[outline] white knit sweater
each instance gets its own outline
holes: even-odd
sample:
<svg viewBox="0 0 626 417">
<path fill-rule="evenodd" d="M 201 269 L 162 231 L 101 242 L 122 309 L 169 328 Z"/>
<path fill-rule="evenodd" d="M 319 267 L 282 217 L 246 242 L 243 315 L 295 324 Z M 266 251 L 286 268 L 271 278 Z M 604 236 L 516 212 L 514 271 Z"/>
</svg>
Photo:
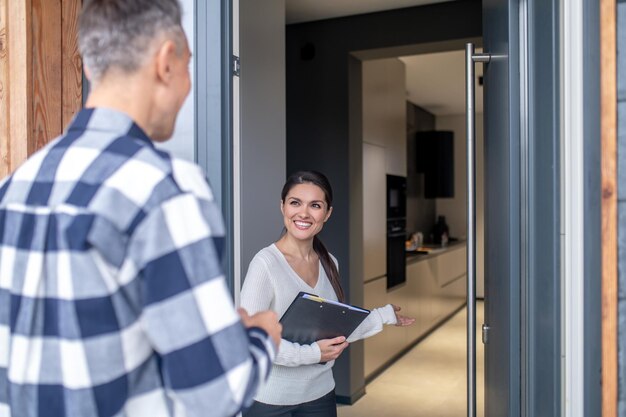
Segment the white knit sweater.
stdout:
<svg viewBox="0 0 626 417">
<path fill-rule="evenodd" d="M 312 293 L 327 299 L 337 300 L 334 290 L 321 264 L 319 266 L 319 277 L 315 287 L 311 287 L 298 276 L 276 246 L 272 244 L 258 252 L 251 262 L 241 291 L 241 305 L 250 314 L 269 309 L 274 310 L 280 318 L 300 291 Z M 263 403 L 277 405 L 293 405 L 314 400 L 321 397 L 331 391 L 335 385 L 332 373 L 333 360 L 320 365 L 321 353 L 318 344 L 302 345 L 282 339 L 281 344 L 268 381 L 257 395 L 256 400 Z M 391 304 L 374 310 L 348 338 L 348 343 L 377 334 L 382 330 L 384 324 L 396 324 L 396 317 Z M 333 262 L 338 263 L 333 256 Z"/>
</svg>

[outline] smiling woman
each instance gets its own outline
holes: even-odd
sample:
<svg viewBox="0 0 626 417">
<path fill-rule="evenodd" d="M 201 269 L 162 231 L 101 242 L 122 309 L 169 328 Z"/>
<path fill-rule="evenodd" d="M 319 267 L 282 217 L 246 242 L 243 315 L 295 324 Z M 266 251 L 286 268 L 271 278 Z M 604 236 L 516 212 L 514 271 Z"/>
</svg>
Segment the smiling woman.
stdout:
<svg viewBox="0 0 626 417">
<path fill-rule="evenodd" d="M 277 244 L 294 270 L 303 274 L 299 276 L 307 281 L 306 277 L 312 274 L 311 282 L 317 281 L 318 265 L 318 258 L 328 276 L 339 301 L 346 301 L 340 284 L 338 271 L 327 250 L 321 241 L 317 236 L 332 213 L 332 189 L 328 180 L 323 174 L 312 171 L 298 172 L 289 177 L 281 193 L 281 211 L 284 218 L 285 232 Z M 312 241 L 313 259 L 307 260 L 307 264 L 302 264 L 301 260 L 306 258 L 293 253 L 289 248 L 292 239 L 307 246 L 312 245 L 306 241 Z M 306 248 L 310 254 L 312 248 Z"/>
<path fill-rule="evenodd" d="M 241 293 L 241 306 L 251 313 L 269 308 L 282 315 L 300 291 L 313 293 L 328 300 L 344 302 L 345 298 L 340 282 L 337 261 L 328 251 L 317 236 L 332 214 L 332 189 L 328 180 L 323 174 L 313 171 L 301 171 L 290 176 L 284 186 L 281 195 L 281 208 L 285 229 L 280 239 L 257 253 L 250 264 Z M 371 336 L 381 331 L 385 323 L 403 326 L 412 324 L 414 320 L 398 314 L 399 307 L 388 305 L 374 310 L 352 334 L 321 340 L 305 345 L 282 340 L 268 383 L 257 396 L 254 405 L 243 416 L 284 416 L 300 413 L 309 416 L 336 416 L 336 408 L 332 367 L 334 362 L 351 342 Z"/>
</svg>

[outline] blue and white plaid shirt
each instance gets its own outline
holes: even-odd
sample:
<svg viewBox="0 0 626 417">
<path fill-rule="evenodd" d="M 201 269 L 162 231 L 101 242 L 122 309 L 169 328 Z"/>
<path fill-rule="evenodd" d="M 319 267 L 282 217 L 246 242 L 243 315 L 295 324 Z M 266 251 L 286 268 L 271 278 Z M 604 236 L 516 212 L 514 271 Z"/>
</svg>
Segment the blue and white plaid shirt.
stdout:
<svg viewBox="0 0 626 417">
<path fill-rule="evenodd" d="M 212 416 L 233 415 L 251 400 L 266 377 L 276 352 L 265 331 L 244 328 L 234 308 L 220 266 L 224 232 L 220 211 L 199 168 L 156 149 L 146 134 L 123 113 L 101 108 L 81 110 L 65 134 L 32 156 L 13 175 L 0 182 L 0 417 L 54 416 Z"/>
</svg>

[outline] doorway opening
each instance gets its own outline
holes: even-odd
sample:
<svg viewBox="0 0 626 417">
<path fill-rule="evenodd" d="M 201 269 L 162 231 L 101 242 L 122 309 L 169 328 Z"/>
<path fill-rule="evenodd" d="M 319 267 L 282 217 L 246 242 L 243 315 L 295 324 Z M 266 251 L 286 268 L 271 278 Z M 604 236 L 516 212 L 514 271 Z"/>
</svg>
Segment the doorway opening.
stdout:
<svg viewBox="0 0 626 417">
<path fill-rule="evenodd" d="M 387 328 L 381 333 L 364 341 L 364 368 L 368 394 L 351 408 L 340 407 L 340 416 L 373 415 L 386 408 L 398 415 L 410 410 L 410 415 L 431 415 L 438 405 L 446 403 L 451 415 L 465 413 L 466 338 L 464 325 L 466 293 L 466 233 L 467 227 L 466 186 L 467 176 L 464 50 L 448 50 L 447 44 L 439 52 L 431 45 L 428 53 L 394 56 L 395 50 L 358 51 L 352 54 L 350 93 L 351 135 L 360 136 L 363 148 L 363 205 L 352 209 L 363 212 L 363 235 L 364 307 L 374 308 L 387 303 L 402 305 L 407 314 L 416 318 L 416 323 L 410 328 Z M 389 175 L 406 177 L 406 247 L 402 249 L 406 262 L 406 283 L 388 290 L 385 284 L 390 278 L 385 272 L 385 251 L 384 176 Z M 483 237 L 483 205 L 482 68 L 476 74 L 477 106 L 477 162 L 477 296 L 484 298 Z M 482 343 L 478 342 L 478 415 L 482 415 L 483 379 Z M 447 238 L 437 240 L 438 222 L 443 217 Z M 438 191 L 433 185 L 445 181 L 448 175 L 453 186 Z M 392 382 L 397 378 L 403 382 L 402 390 Z M 452 143 L 442 148 L 436 143 L 447 140 Z M 405 395 L 386 395 L 393 389 Z M 426 162 L 438 169 L 427 169 Z"/>
</svg>

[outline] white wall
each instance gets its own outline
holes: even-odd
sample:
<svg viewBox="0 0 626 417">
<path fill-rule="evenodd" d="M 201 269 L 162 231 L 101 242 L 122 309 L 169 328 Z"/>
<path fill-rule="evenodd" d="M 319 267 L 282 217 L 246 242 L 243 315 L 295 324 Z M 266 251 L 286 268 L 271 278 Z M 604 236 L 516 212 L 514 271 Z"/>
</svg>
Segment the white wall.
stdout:
<svg viewBox="0 0 626 417">
<path fill-rule="evenodd" d="M 190 48 L 192 52 L 192 57 L 189 65 L 192 82 L 192 89 L 182 107 L 177 117 L 175 129 L 173 136 L 169 141 L 157 144 L 158 147 L 170 152 L 177 157 L 191 161 L 196 161 L 195 132 L 194 84 L 194 79 L 195 75 L 193 69 L 195 65 L 193 52 L 195 48 L 194 5 L 194 0 L 180 0 L 183 11 L 183 27 L 187 37 Z"/>
<path fill-rule="evenodd" d="M 362 68 L 362 79 L 363 91 L 362 95 L 363 111 L 362 117 L 363 123 L 363 142 L 384 147 L 386 156 L 386 173 L 401 176 L 407 176 L 406 145 L 406 101 L 405 78 L 405 64 L 397 58 L 363 61 Z"/>
<path fill-rule="evenodd" d="M 243 281 L 251 259 L 259 250 L 277 240 L 282 229 L 282 218 L 280 212 L 280 191 L 286 178 L 286 109 L 285 38 L 285 0 L 265 0 L 261 1 L 240 1 L 239 6 L 239 41 L 241 64 L 240 93 L 241 128 L 240 139 L 241 216 L 240 239 L 241 263 L 234 268 L 240 268 Z"/>
<path fill-rule="evenodd" d="M 386 275 L 387 232 L 386 215 L 386 180 L 385 169 L 386 161 L 385 148 L 380 146 L 367 143 L 363 143 L 363 270 L 363 277 L 365 281 Z"/>
<path fill-rule="evenodd" d="M 466 172 L 467 168 L 466 157 L 466 115 L 439 116 L 436 119 L 436 130 L 449 130 L 454 132 L 454 198 L 436 198 L 436 214 L 446 216 L 446 221 L 450 229 L 450 235 L 454 237 L 466 238 L 467 223 L 466 214 L 467 197 L 466 188 Z M 483 114 L 476 114 L 476 233 L 477 257 L 476 266 L 477 288 L 476 292 L 478 297 L 484 297 L 484 168 L 483 133 Z"/>
<path fill-rule="evenodd" d="M 362 113 L 363 165 L 363 276 L 365 280 L 386 275 L 386 174 L 407 176 L 406 137 L 406 103 L 405 80 L 405 64 L 396 58 L 387 59 L 363 61 L 361 78 L 362 86 Z"/>
</svg>

